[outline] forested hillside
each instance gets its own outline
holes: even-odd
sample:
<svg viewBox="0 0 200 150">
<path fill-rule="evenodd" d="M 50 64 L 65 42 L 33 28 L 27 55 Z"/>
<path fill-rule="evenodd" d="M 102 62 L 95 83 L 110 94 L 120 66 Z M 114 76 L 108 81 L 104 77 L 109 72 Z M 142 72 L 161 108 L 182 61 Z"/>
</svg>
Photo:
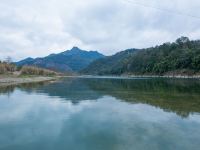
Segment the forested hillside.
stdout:
<svg viewBox="0 0 200 150">
<path fill-rule="evenodd" d="M 118 53 L 115 55 L 108 57 L 95 61 L 91 64 L 85 69 L 80 72 L 87 74 L 94 74 L 103 75 L 107 74 L 109 75 L 132 74 L 138 74 L 142 75 L 146 74 L 150 75 L 179 74 L 185 74 L 190 75 L 195 74 L 200 72 L 200 40 L 191 41 L 186 37 L 182 37 L 171 43 L 165 43 L 159 46 L 138 50 L 129 50 Z"/>
<path fill-rule="evenodd" d="M 124 64 L 127 64 L 132 56 L 139 50 L 135 49 L 129 49 L 124 51 L 123 51 L 116 54 L 112 56 L 108 56 L 97 60 L 90 64 L 88 67 L 81 71 L 81 73 L 97 74 L 101 75 L 106 74 L 120 74 L 123 68 L 124 68 Z"/>
</svg>

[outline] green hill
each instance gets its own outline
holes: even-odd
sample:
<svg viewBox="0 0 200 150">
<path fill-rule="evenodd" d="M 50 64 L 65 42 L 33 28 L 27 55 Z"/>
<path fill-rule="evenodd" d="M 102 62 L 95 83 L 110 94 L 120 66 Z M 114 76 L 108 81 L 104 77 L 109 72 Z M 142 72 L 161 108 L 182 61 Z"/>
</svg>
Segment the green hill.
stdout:
<svg viewBox="0 0 200 150">
<path fill-rule="evenodd" d="M 161 45 L 145 49 L 135 50 L 135 49 L 123 51 L 112 56 L 103 58 L 93 62 L 88 67 L 81 71 L 81 73 L 86 74 L 111 75 L 127 74 L 146 75 L 162 75 L 169 74 L 167 75 L 178 74 L 184 74 L 190 75 L 195 74 L 200 72 L 200 40 L 191 41 L 186 37 L 182 37 L 171 43 L 165 43 Z"/>
<path fill-rule="evenodd" d="M 135 49 L 130 49 L 123 51 L 116 54 L 112 56 L 108 56 L 97 60 L 93 62 L 87 67 L 85 69 L 81 70 L 81 73 L 86 74 L 97 74 L 101 75 L 110 74 L 120 74 L 124 72 L 125 71 L 124 64 L 127 64 L 129 61 L 134 55 L 139 50 Z"/>
</svg>

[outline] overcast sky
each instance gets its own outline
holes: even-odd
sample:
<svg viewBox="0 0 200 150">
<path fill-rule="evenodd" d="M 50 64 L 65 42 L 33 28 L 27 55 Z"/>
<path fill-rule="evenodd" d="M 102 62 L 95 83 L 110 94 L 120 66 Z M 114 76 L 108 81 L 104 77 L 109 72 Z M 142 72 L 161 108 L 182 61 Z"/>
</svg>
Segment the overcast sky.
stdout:
<svg viewBox="0 0 200 150">
<path fill-rule="evenodd" d="M 191 39 L 200 39 L 200 0 L 114 0 L 0 0 L 0 60 L 10 55 L 14 60 L 18 60 L 27 57 L 45 56 L 51 53 L 58 53 L 70 49 L 75 46 L 88 50 L 97 50 L 106 55 L 110 55 L 122 50 L 129 48 L 143 48 L 157 45 L 168 41 L 172 41 L 181 36 L 187 36 Z"/>
</svg>

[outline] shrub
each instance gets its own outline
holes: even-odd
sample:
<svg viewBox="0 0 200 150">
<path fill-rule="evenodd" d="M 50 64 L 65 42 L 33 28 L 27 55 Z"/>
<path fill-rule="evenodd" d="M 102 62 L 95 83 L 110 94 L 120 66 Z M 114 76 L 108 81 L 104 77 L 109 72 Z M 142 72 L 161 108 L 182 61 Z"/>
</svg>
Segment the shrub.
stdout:
<svg viewBox="0 0 200 150">
<path fill-rule="evenodd" d="M 11 64 L 3 62 L 4 63 L 0 63 L 0 74 L 4 74 L 9 73 L 16 71 L 16 65 L 15 64 Z"/>
<path fill-rule="evenodd" d="M 39 68 L 37 67 L 29 66 L 25 66 L 23 67 L 22 67 L 21 71 L 21 75 L 35 75 L 48 76 L 52 76 L 58 74 L 56 72 L 46 69 Z"/>
</svg>

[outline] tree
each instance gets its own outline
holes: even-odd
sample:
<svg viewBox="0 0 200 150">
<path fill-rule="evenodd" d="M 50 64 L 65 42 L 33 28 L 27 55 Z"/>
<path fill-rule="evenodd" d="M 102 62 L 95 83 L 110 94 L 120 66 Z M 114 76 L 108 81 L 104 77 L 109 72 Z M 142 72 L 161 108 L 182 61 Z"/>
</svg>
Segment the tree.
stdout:
<svg viewBox="0 0 200 150">
<path fill-rule="evenodd" d="M 12 61 L 12 59 L 9 55 L 7 58 L 6 56 L 5 62 L 7 63 L 11 63 Z"/>
<path fill-rule="evenodd" d="M 176 40 L 176 43 L 180 45 L 186 43 L 190 41 L 188 37 L 185 37 L 183 36 L 181 37 Z"/>
</svg>

